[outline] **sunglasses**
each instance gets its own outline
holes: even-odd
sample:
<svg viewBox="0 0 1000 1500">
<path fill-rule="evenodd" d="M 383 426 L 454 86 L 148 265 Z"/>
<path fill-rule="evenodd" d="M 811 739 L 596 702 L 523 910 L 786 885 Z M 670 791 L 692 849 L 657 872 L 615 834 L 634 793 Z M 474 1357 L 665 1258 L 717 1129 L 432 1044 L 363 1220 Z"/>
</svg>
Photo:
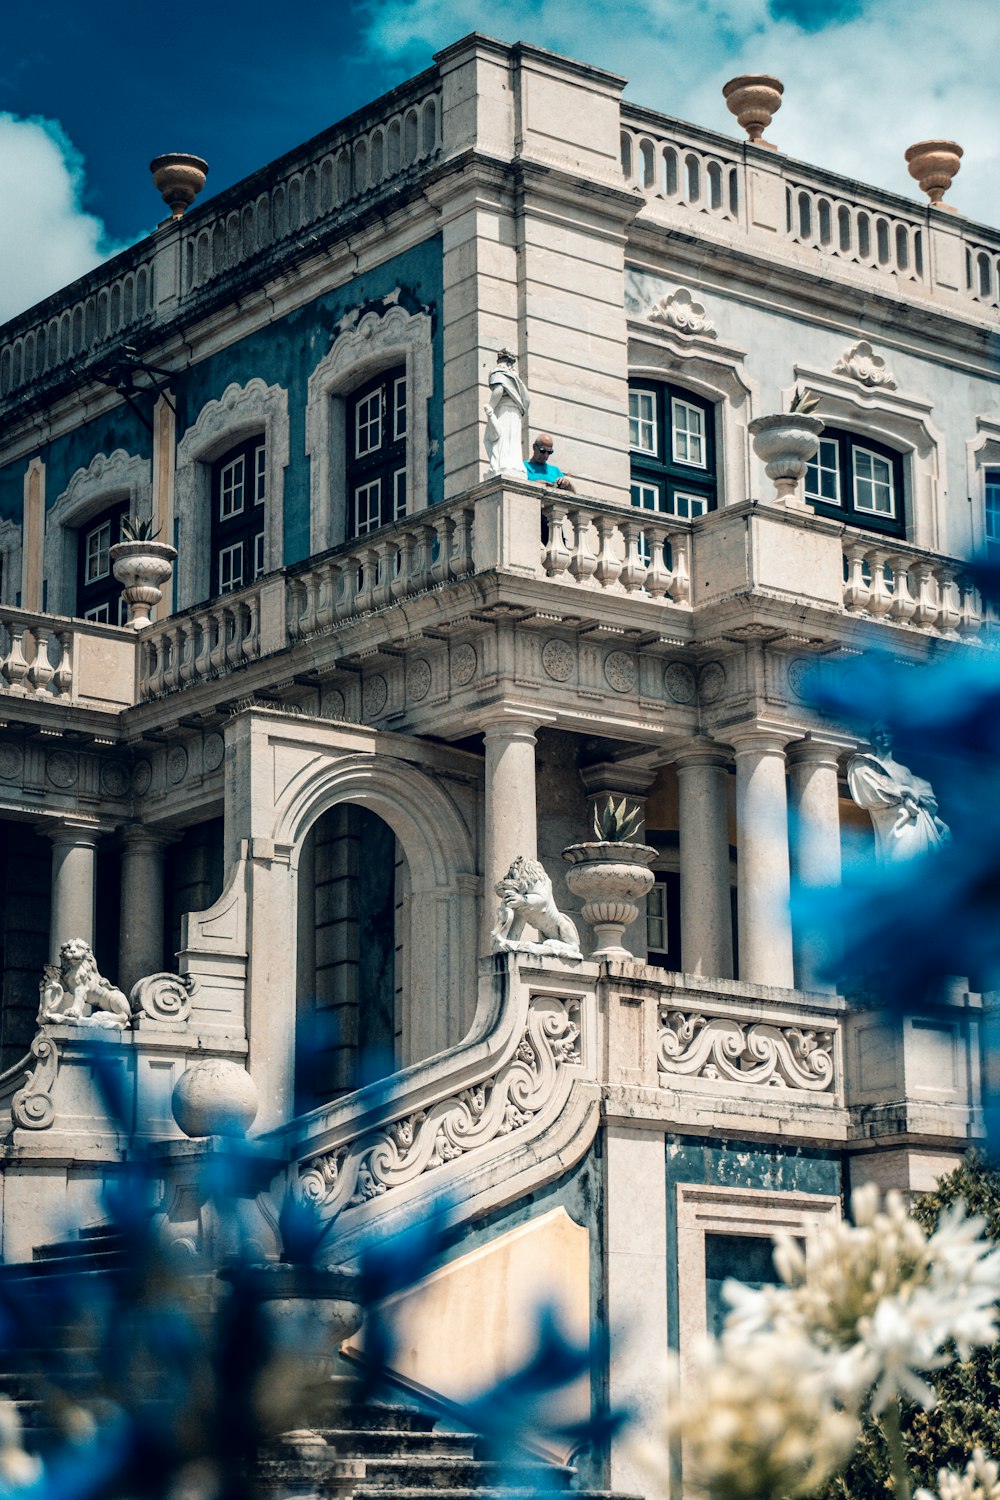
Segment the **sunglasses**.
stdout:
<svg viewBox="0 0 1000 1500">
<path fill-rule="evenodd" d="M 545 453 L 550 453 L 553 451 L 553 447 L 540 444 L 536 442 L 533 446 L 539 451 Z"/>
</svg>

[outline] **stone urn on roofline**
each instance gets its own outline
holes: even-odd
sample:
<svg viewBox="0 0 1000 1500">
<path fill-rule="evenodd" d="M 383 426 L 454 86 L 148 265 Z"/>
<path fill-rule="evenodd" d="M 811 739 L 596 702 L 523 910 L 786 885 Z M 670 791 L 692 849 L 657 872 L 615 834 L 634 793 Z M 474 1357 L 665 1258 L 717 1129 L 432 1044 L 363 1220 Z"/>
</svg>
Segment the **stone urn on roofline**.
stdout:
<svg viewBox="0 0 1000 1500">
<path fill-rule="evenodd" d="M 163 599 L 162 586 L 170 579 L 177 552 L 173 546 L 157 541 L 152 534 L 152 522 L 147 519 L 132 522 L 127 518 L 122 521 L 123 540 L 110 548 L 113 575 L 124 585 L 123 596 L 129 607 L 128 624 L 137 631 L 151 624 L 149 611 Z"/>
<path fill-rule="evenodd" d="M 810 461 L 817 453 L 824 422 L 812 414 L 820 399 L 809 391 L 796 391 L 789 412 L 758 417 L 748 425 L 755 453 L 765 463 L 765 474 L 775 482 L 776 497 L 771 503 L 806 510 L 808 505 L 797 493 Z"/>
<path fill-rule="evenodd" d="M 566 883 L 572 893 L 584 900 L 582 911 L 585 920 L 594 927 L 597 945 L 590 957 L 599 960 L 635 958 L 622 944 L 624 929 L 637 919 L 641 904 L 656 880 L 649 866 L 657 851 L 651 846 L 633 844 L 627 841 L 638 825 L 640 813 L 637 808 L 628 813 L 624 796 L 617 808 L 610 796 L 603 812 L 595 807 L 594 818 L 595 841 L 571 845 L 563 851 L 563 857 L 571 866 L 566 875 Z"/>
</svg>

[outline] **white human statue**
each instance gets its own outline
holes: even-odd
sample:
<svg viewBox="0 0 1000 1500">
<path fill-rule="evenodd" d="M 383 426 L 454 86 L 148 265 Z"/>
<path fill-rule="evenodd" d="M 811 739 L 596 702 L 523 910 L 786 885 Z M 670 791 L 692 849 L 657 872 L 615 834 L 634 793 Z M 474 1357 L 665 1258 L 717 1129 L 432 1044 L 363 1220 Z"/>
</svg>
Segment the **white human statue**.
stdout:
<svg viewBox="0 0 1000 1500">
<path fill-rule="evenodd" d="M 506 348 L 497 352 L 495 367 L 489 372 L 490 401 L 486 406 L 485 449 L 491 473 L 524 480 L 528 478 L 523 457 L 523 426 L 530 402 L 526 386 L 516 372 L 516 356 Z"/>
<path fill-rule="evenodd" d="M 875 834 L 876 858 L 886 864 L 907 860 L 939 847 L 951 837 L 948 827 L 938 816 L 937 802 L 931 784 L 893 758 L 891 737 L 885 729 L 877 727 L 871 735 L 872 752 L 856 754 L 847 765 L 848 784 L 854 801 L 870 812 Z"/>
<path fill-rule="evenodd" d="M 40 1001 L 37 1023 L 75 1024 L 84 1026 L 125 1028 L 131 1024 L 131 1004 L 124 993 L 100 975 L 92 949 L 83 939 L 75 938 L 62 943 L 58 964 L 46 964 L 40 986 Z"/>
<path fill-rule="evenodd" d="M 539 861 L 519 855 L 511 865 L 505 878 L 498 882 L 495 889 L 500 901 L 497 921 L 491 933 L 491 952 L 524 952 L 536 955 L 575 958 L 582 958 L 578 932 L 572 920 L 557 908 L 550 879 Z M 542 937 L 542 942 L 533 942 L 523 937 L 525 927 L 534 928 Z"/>
</svg>

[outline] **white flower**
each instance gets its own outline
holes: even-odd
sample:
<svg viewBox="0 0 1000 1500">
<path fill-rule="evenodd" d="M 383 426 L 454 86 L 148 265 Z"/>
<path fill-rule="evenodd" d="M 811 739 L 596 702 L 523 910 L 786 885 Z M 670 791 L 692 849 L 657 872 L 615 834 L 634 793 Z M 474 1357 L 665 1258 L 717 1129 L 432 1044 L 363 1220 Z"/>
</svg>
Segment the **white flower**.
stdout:
<svg viewBox="0 0 1000 1500">
<path fill-rule="evenodd" d="M 938 1494 L 941 1500 L 1000 1500 L 1000 1469 L 995 1461 L 987 1460 L 982 1448 L 976 1448 L 962 1475 L 943 1467 L 938 1475 Z M 937 1496 L 927 1490 L 919 1489 L 913 1500 L 938 1500 Z"/>
<path fill-rule="evenodd" d="M 853 1224 L 842 1222 L 820 1231 L 803 1252 L 795 1240 L 779 1240 L 774 1260 L 785 1285 L 754 1291 L 728 1283 L 724 1290 L 731 1307 L 724 1338 L 741 1343 L 772 1331 L 807 1338 L 836 1358 L 831 1377 L 841 1398 L 860 1401 L 870 1390 L 875 1413 L 901 1394 L 928 1408 L 935 1396 L 923 1375 L 950 1362 L 945 1350 L 953 1340 L 964 1359 L 978 1346 L 992 1343 L 998 1337 L 997 1300 L 1000 1296 L 1000 1251 L 982 1237 L 983 1220 L 965 1217 L 961 1206 L 947 1212 L 930 1238 L 910 1216 L 901 1195 L 890 1192 L 880 1210 L 877 1190 L 871 1183 L 856 1191 L 852 1198 Z"/>
<path fill-rule="evenodd" d="M 26 1452 L 23 1447 L 20 1415 L 15 1404 L 5 1397 L 0 1397 L 0 1493 L 31 1485 L 40 1477 L 42 1465 L 39 1458 Z"/>
</svg>

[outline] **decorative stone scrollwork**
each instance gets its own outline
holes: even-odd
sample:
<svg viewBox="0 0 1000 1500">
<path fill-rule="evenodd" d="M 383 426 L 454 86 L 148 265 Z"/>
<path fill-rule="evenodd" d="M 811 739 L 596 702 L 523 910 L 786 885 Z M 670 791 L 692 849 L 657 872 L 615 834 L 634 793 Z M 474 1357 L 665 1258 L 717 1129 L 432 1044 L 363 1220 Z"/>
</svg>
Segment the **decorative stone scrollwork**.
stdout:
<svg viewBox="0 0 1000 1500">
<path fill-rule="evenodd" d="M 866 387 L 893 390 L 897 389 L 897 383 L 887 368 L 885 360 L 875 353 L 870 342 L 861 340 L 843 354 L 833 368 L 833 373 L 848 375 Z"/>
<path fill-rule="evenodd" d="M 561 1069 L 581 1063 L 581 1014 L 578 1000 L 542 996 L 532 998 L 521 1039 L 512 1056 L 491 1076 L 400 1119 L 308 1163 L 299 1177 L 299 1192 L 324 1213 L 335 1213 L 379 1196 L 528 1125 L 553 1096 Z"/>
<path fill-rule="evenodd" d="M 12 1098 L 11 1109 L 14 1124 L 24 1129 L 44 1129 L 50 1127 L 54 1118 L 54 1107 L 51 1095 L 58 1074 L 59 1054 L 55 1042 L 43 1033 L 38 1033 L 32 1042 L 30 1052 L 35 1060 L 34 1070 L 27 1076 L 25 1084 Z"/>
<path fill-rule="evenodd" d="M 833 1036 L 830 1032 L 665 1009 L 661 1010 L 657 1042 L 658 1067 L 666 1082 L 678 1075 L 816 1092 L 831 1091 L 834 1081 Z"/>
<path fill-rule="evenodd" d="M 187 1022 L 191 1011 L 191 998 L 197 987 L 197 982 L 192 975 L 182 976 L 169 972 L 159 972 L 142 978 L 134 985 L 130 993 L 132 1008 L 137 1016 L 155 1022 L 175 1024 Z"/>
<path fill-rule="evenodd" d="M 686 288 L 679 288 L 663 298 L 646 314 L 649 322 L 663 325 L 683 334 L 692 335 L 697 334 L 707 338 L 717 338 L 717 332 L 707 315 L 705 306 L 694 299 Z"/>
</svg>

